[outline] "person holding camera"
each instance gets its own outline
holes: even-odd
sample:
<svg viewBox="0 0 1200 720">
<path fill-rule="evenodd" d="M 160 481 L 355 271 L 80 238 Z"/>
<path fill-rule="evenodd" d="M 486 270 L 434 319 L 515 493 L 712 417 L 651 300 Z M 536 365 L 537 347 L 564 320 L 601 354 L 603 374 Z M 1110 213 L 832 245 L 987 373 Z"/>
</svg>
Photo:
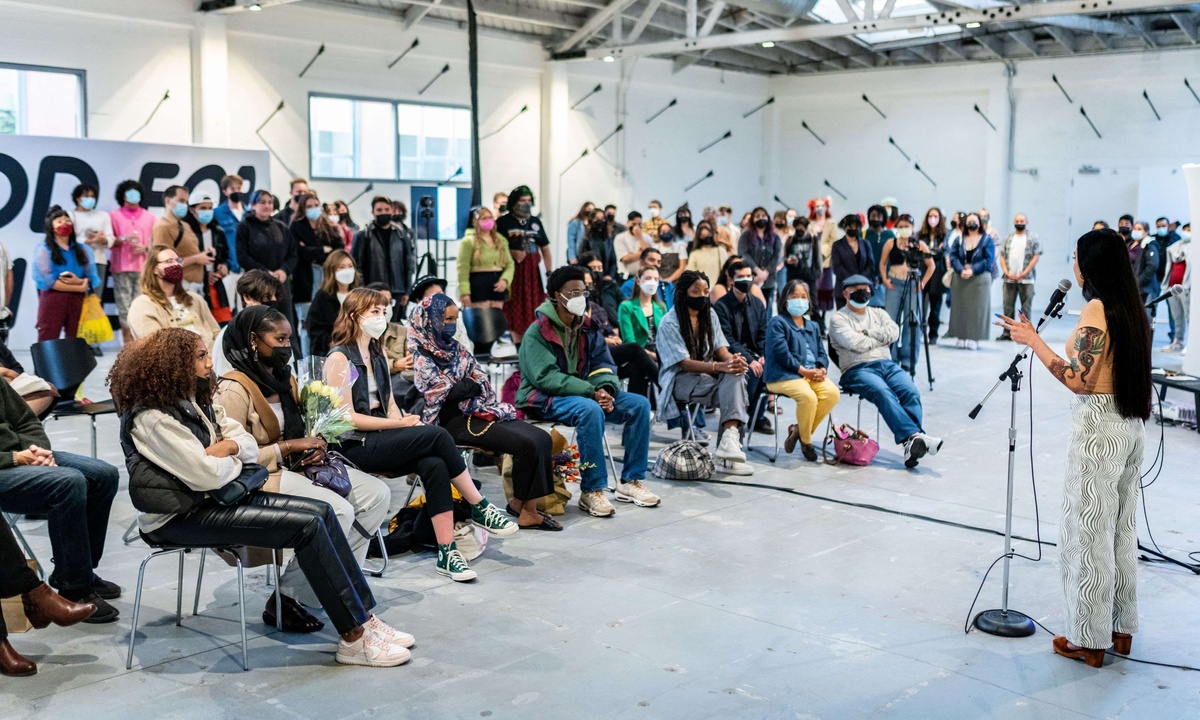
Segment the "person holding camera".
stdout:
<svg viewBox="0 0 1200 720">
<path fill-rule="evenodd" d="M 912 239 L 914 218 L 908 214 L 903 214 L 898 217 L 894 228 L 895 238 L 888 239 L 883 246 L 879 266 L 882 281 L 888 292 L 885 297 L 885 307 L 888 314 L 900 329 L 900 341 L 893 344 L 891 349 L 892 359 L 900 364 L 903 369 L 911 374 L 917 366 L 922 338 L 920 325 L 921 321 L 917 316 L 918 298 L 935 273 L 935 266 L 928 246 L 918 239 Z"/>
<path fill-rule="evenodd" d="M 373 221 L 357 234 L 352 245 L 351 255 L 361 274 L 364 285 L 379 282 L 387 285 L 396 301 L 396 305 L 392 308 L 391 321 L 398 322 L 405 317 L 404 311 L 416 271 L 417 259 L 417 248 L 414 234 L 401 224 L 403 219 L 397 217 L 391 200 L 385 196 L 376 196 L 372 201 Z"/>
<path fill-rule="evenodd" d="M 535 312 L 545 299 L 546 294 L 542 281 L 539 263 L 544 262 L 548 272 L 552 265 L 548 239 L 541 218 L 532 214 L 534 195 L 529 186 L 521 185 L 513 189 L 508 196 L 507 213 L 496 220 L 495 231 L 507 239 L 509 249 L 515 268 L 508 299 L 503 309 L 514 344 L 519 345 L 526 330 L 535 321 Z"/>
</svg>

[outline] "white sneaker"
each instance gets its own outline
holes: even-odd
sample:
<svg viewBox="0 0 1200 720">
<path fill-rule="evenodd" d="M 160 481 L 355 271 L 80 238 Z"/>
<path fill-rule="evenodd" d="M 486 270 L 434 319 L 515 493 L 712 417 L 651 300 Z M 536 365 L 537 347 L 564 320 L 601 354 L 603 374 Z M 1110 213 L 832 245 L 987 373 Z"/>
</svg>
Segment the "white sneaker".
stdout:
<svg viewBox="0 0 1200 720">
<path fill-rule="evenodd" d="M 1180 352 L 1183 348 L 1182 344 L 1177 342 L 1173 342 L 1159 350 L 1164 353 L 1173 353 Z"/>
<path fill-rule="evenodd" d="M 411 648 L 415 643 L 415 638 L 410 634 L 398 630 L 388 625 L 379 619 L 377 615 L 372 615 L 368 621 L 364 626 L 368 631 L 374 632 L 392 644 L 404 648 Z"/>
<path fill-rule="evenodd" d="M 926 433 L 918 433 L 917 436 L 921 438 L 925 444 L 927 453 L 927 455 L 931 457 L 937 455 L 943 444 L 943 439 L 925 434 Z"/>
<path fill-rule="evenodd" d="M 369 629 L 365 629 L 362 635 L 355 643 L 339 638 L 335 661 L 340 664 L 373 667 L 394 667 L 408 662 L 411 658 L 411 653 L 405 648 L 391 643 L 384 636 Z"/>
<path fill-rule="evenodd" d="M 746 463 L 746 457 L 742 449 L 737 428 L 725 428 L 721 433 L 717 448 L 714 452 L 714 458 L 742 463 Z"/>
<path fill-rule="evenodd" d="M 904 464 L 906 468 L 911 469 L 916 467 L 921 459 L 927 454 L 927 447 L 923 438 L 920 434 L 915 434 L 904 442 Z"/>
<path fill-rule="evenodd" d="M 729 460 L 721 460 L 716 466 L 717 471 L 725 474 L 743 476 L 749 476 L 754 474 L 753 466 L 746 462 L 741 462 Z"/>
<path fill-rule="evenodd" d="M 956 348 L 961 349 L 966 349 L 966 341 L 962 339 L 956 339 Z"/>
<path fill-rule="evenodd" d="M 578 505 L 580 509 L 595 517 L 610 517 L 615 515 L 615 509 L 605 496 L 604 491 L 589 491 L 581 494 Z"/>
<path fill-rule="evenodd" d="M 631 481 L 619 483 L 614 494 L 615 499 L 622 502 L 629 502 L 642 507 L 657 507 L 660 503 L 660 498 L 647 490 L 640 479 Z"/>
<path fill-rule="evenodd" d="M 966 348 L 973 351 L 978 350 L 978 342 L 975 340 L 966 340 Z"/>
</svg>

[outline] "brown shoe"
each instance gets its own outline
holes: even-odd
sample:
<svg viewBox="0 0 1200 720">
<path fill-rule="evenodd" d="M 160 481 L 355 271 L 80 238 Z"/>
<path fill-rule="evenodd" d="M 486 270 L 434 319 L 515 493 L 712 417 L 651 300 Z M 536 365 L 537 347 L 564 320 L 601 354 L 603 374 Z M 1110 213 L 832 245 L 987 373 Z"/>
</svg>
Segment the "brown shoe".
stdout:
<svg viewBox="0 0 1200 720">
<path fill-rule="evenodd" d="M 77 603 L 66 599 L 56 593 L 47 584 L 43 583 L 22 596 L 25 613 L 33 628 L 41 629 L 47 627 L 51 622 L 62 627 L 73 625 L 90 617 L 98 610 L 94 603 Z"/>
<path fill-rule="evenodd" d="M 6 639 L 0 642 L 0 675 L 15 677 L 31 676 L 37 673 L 37 665 L 17 652 Z"/>
<path fill-rule="evenodd" d="M 798 424 L 791 424 L 788 429 L 788 435 L 784 442 L 784 449 L 787 454 L 792 454 L 799 440 L 798 428 Z"/>
<path fill-rule="evenodd" d="M 1091 649 L 1079 647 L 1072 649 L 1068 640 L 1062 636 L 1056 636 L 1053 640 L 1053 648 L 1055 653 L 1067 658 L 1081 660 L 1091 667 L 1098 668 L 1102 667 L 1105 655 L 1105 651 L 1101 649 Z"/>
<path fill-rule="evenodd" d="M 1132 634 L 1113 632 L 1112 636 L 1113 644 L 1113 650 L 1117 653 L 1124 655 L 1128 655 L 1131 651 L 1132 639 Z"/>
</svg>

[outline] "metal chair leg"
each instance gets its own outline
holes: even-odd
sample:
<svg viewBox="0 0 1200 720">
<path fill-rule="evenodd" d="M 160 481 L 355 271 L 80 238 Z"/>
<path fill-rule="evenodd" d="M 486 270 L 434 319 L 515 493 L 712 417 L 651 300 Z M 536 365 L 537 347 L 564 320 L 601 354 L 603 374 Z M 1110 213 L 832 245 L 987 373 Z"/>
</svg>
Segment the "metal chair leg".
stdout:
<svg viewBox="0 0 1200 720">
<path fill-rule="evenodd" d="M 122 537 L 123 544 L 129 545 L 130 544 L 139 538 L 138 526 L 136 516 L 126 529 Z"/>
<path fill-rule="evenodd" d="M 91 427 L 91 456 L 94 460 L 97 456 L 97 418 L 95 414 L 90 415 Z"/>
<path fill-rule="evenodd" d="M 207 547 L 200 550 L 199 567 L 192 615 L 195 616 L 198 614 L 198 605 L 200 597 L 207 551 Z"/>
<path fill-rule="evenodd" d="M 608 463 L 610 472 L 612 479 L 612 485 L 609 489 L 614 493 L 620 481 L 620 477 L 617 472 L 616 467 L 615 460 L 606 434 L 602 427 L 602 434 L 604 449 Z"/>
<path fill-rule="evenodd" d="M 157 557 L 173 553 L 183 553 L 182 548 L 160 550 L 152 553 L 143 560 L 139 568 L 138 580 L 135 594 L 135 598 L 130 635 L 130 643 L 127 658 L 127 670 L 131 668 L 136 638 L 136 631 L 140 610 L 140 605 L 146 567 L 151 560 Z"/>
<path fill-rule="evenodd" d="M 247 639 L 244 586 L 244 576 L 243 567 L 240 556 L 237 556 L 237 565 L 239 601 L 242 649 L 242 663 L 244 671 L 248 671 L 248 644 Z"/>
<path fill-rule="evenodd" d="M 403 507 L 407 507 L 411 502 L 415 492 L 417 486 L 420 481 L 419 478 L 415 478 L 410 485 L 410 489 L 407 496 Z"/>
<path fill-rule="evenodd" d="M 182 550 L 179 554 L 178 563 L 177 605 L 176 626 L 181 626 L 182 614 L 182 594 L 184 578 L 184 562 L 185 554 Z"/>
<path fill-rule="evenodd" d="M 5 518 L 14 535 L 25 554 L 26 558 L 34 561 L 39 579 L 45 581 L 46 577 L 45 569 L 35 554 L 17 525 L 16 516 L 10 513 L 4 513 Z"/>
<path fill-rule="evenodd" d="M 282 630 L 282 594 L 279 581 L 280 577 L 279 567 L 275 561 L 275 556 L 273 551 L 272 560 L 268 567 L 268 571 L 269 579 L 274 588 L 274 593 L 276 616 L 276 629 L 281 632 Z"/>
<path fill-rule="evenodd" d="M 389 563 L 389 558 L 388 551 L 384 542 L 384 533 L 381 526 L 376 532 L 376 537 L 379 542 L 382 562 L 380 567 L 376 570 L 367 571 L 370 576 L 378 578 L 382 577 L 386 571 Z"/>
</svg>

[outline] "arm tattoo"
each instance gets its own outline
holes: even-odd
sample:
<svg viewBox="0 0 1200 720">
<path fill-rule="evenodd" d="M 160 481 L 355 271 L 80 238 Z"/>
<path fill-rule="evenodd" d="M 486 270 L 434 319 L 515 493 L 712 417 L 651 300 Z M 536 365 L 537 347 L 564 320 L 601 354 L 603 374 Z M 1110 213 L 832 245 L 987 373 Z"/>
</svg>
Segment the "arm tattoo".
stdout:
<svg viewBox="0 0 1200 720">
<path fill-rule="evenodd" d="M 1106 349 L 1106 333 L 1102 330 L 1089 326 L 1078 328 L 1073 345 L 1075 356 L 1068 361 L 1056 357 L 1051 363 L 1049 368 L 1052 374 L 1065 384 L 1070 380 L 1078 378 L 1081 384 L 1087 384 L 1089 374 L 1095 367 L 1097 361 Z"/>
</svg>

